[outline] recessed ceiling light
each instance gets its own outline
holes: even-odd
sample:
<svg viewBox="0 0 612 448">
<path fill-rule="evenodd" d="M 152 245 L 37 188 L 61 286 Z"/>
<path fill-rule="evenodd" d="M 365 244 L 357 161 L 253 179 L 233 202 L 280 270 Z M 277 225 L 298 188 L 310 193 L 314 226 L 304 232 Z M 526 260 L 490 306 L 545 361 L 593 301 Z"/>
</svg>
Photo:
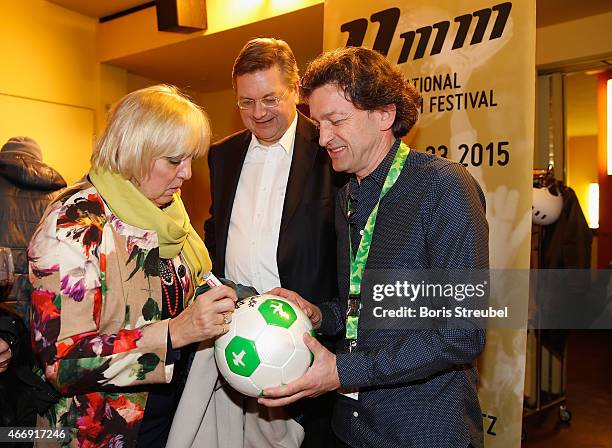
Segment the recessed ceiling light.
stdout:
<svg viewBox="0 0 612 448">
<path fill-rule="evenodd" d="M 597 75 L 607 71 L 607 69 L 601 68 L 602 69 L 598 69 L 586 70 L 585 73 L 587 75 Z"/>
</svg>

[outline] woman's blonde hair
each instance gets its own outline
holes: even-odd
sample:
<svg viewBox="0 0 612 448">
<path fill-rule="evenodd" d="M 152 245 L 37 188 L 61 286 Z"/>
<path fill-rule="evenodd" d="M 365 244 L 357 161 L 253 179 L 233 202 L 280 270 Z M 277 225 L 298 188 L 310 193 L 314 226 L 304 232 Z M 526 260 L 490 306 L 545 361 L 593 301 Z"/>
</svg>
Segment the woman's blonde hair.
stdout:
<svg viewBox="0 0 612 448">
<path fill-rule="evenodd" d="M 152 168 L 154 161 L 161 158 L 179 158 L 191 156 L 196 158 L 204 154 L 210 146 L 210 124 L 204 111 L 184 95 L 176 87 L 169 85 L 156 85 L 129 93 L 113 106 L 110 112 L 106 128 L 96 143 L 91 159 L 92 167 L 105 169 L 120 174 L 127 179 L 140 181 L 145 178 Z"/>
</svg>

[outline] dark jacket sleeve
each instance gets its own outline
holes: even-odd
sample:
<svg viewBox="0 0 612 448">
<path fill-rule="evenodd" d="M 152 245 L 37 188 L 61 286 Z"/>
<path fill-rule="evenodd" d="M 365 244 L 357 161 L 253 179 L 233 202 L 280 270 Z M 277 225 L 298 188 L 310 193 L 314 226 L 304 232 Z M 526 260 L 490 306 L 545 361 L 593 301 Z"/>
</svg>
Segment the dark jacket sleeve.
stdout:
<svg viewBox="0 0 612 448">
<path fill-rule="evenodd" d="M 204 221 L 204 241 L 212 262 L 214 263 L 216 250 L 215 229 L 215 189 L 215 165 L 213 159 L 215 150 L 211 147 L 208 154 L 208 161 L 210 181 L 211 203 L 209 214 L 210 214 L 209 218 Z"/>
<path fill-rule="evenodd" d="M 335 299 L 337 300 L 325 302 L 319 305 L 322 315 L 321 325 L 317 332 L 320 334 L 328 336 L 337 336 L 344 328 L 344 321 L 342 309 L 339 302 L 339 298 Z"/>
</svg>

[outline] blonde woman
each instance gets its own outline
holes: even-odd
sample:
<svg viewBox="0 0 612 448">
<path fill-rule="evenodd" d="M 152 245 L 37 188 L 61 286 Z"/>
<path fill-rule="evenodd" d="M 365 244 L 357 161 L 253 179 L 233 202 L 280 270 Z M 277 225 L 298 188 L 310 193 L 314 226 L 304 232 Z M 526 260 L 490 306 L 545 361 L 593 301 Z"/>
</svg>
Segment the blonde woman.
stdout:
<svg viewBox="0 0 612 448">
<path fill-rule="evenodd" d="M 210 138 L 209 123 L 203 111 L 172 86 L 159 85 L 130 93 L 118 102 L 111 112 L 107 127 L 95 147 L 87 178 L 71 188 L 49 207 L 29 247 L 30 276 L 33 284 L 31 326 L 33 348 L 45 376 L 63 396 L 38 425 L 68 429 L 69 446 L 94 447 L 164 446 L 187 368 L 188 351 L 192 344 L 209 340 L 227 331 L 236 298 L 231 288 L 222 285 L 194 298 L 195 291 L 211 264 L 206 248 L 192 226 L 180 197 L 180 188 L 191 176 L 191 163 L 208 149 Z"/>
</svg>

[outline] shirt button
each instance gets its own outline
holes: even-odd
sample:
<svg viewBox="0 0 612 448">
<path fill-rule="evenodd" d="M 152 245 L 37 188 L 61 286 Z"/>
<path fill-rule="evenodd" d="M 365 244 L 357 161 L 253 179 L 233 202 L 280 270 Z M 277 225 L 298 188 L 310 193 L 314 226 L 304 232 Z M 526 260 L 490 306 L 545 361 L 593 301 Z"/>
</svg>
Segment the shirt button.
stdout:
<svg viewBox="0 0 612 448">
<path fill-rule="evenodd" d="M 359 233 L 362 237 L 364 233 L 364 230 L 360 230 Z"/>
<path fill-rule="evenodd" d="M 358 417 L 359 415 L 357 411 L 354 411 L 353 414 L 354 417 Z"/>
</svg>

